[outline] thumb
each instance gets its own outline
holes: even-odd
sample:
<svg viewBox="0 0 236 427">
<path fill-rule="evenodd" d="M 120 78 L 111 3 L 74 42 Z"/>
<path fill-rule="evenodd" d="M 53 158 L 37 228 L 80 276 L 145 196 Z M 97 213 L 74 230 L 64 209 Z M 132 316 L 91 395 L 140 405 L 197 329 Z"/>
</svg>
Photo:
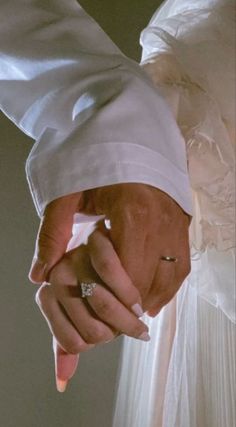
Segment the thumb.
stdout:
<svg viewBox="0 0 236 427">
<path fill-rule="evenodd" d="M 34 257 L 33 258 L 29 274 L 29 279 L 34 283 L 40 284 L 44 281 L 46 281 L 50 271 L 58 262 L 65 253 L 67 248 L 68 243 L 72 235 L 73 219 L 74 214 L 79 210 L 79 205 L 82 198 L 82 192 L 79 192 L 64 196 L 53 201 L 46 207 L 44 215 L 41 221 L 36 241 Z"/>
<path fill-rule="evenodd" d="M 58 392 L 64 392 L 66 388 L 68 382 L 74 375 L 77 368 L 79 359 L 79 355 L 70 354 L 64 351 L 57 342 L 53 335 L 53 347 L 55 363 L 55 368 L 56 384 Z"/>
</svg>

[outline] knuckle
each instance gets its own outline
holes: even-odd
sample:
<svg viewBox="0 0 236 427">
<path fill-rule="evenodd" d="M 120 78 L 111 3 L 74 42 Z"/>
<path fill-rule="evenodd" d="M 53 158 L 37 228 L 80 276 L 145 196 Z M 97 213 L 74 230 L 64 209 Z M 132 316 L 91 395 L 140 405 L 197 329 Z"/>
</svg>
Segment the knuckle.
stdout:
<svg viewBox="0 0 236 427">
<path fill-rule="evenodd" d="M 61 230 L 53 223 L 44 221 L 42 225 L 38 235 L 38 243 L 41 248 L 45 248 L 47 249 L 48 244 L 51 243 L 55 246 L 60 238 Z"/>
<path fill-rule="evenodd" d="M 75 341 L 68 341 L 64 346 L 67 352 L 71 354 L 76 355 L 82 351 L 84 346 L 78 341 L 74 340 Z"/>
<path fill-rule="evenodd" d="M 105 258 L 97 260 L 97 266 L 101 274 L 111 274 L 113 273 L 115 268 L 115 264 L 113 260 L 108 258 Z"/>
<path fill-rule="evenodd" d="M 96 344 L 102 342 L 106 338 L 104 335 L 103 331 L 99 328 L 93 327 L 90 331 L 86 331 L 83 335 L 84 340 L 89 344 Z"/>
<path fill-rule="evenodd" d="M 100 299 L 102 300 L 97 301 L 96 306 L 96 310 L 99 314 L 104 315 L 106 315 L 113 312 L 115 307 L 115 304 L 106 300 Z"/>
<path fill-rule="evenodd" d="M 163 212 L 162 215 L 161 220 L 162 218 L 162 225 L 166 227 L 171 227 L 175 222 L 173 216 L 172 216 L 170 211 L 167 210 Z"/>
<path fill-rule="evenodd" d="M 45 306 L 47 301 L 48 301 L 48 289 L 49 285 L 45 284 L 46 285 L 42 285 L 38 290 L 35 295 L 35 301 L 38 306 L 43 307 Z"/>
<path fill-rule="evenodd" d="M 146 221 L 150 213 L 149 211 L 149 207 L 147 205 L 135 202 L 131 203 L 127 203 L 124 210 L 124 215 L 126 220 L 129 224 L 138 223 Z"/>
</svg>

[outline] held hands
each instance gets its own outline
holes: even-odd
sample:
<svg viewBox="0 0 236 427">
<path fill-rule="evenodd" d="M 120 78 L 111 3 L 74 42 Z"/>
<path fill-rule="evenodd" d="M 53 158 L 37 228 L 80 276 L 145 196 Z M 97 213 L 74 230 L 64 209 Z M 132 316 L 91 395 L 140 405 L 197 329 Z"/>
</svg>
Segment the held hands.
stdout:
<svg viewBox="0 0 236 427">
<path fill-rule="evenodd" d="M 33 282 L 41 283 L 49 278 L 49 272 L 53 270 L 49 280 L 52 285 L 43 285 L 37 295 L 37 300 L 48 321 L 50 327 L 59 344 L 54 346 L 59 378 L 64 379 L 72 377 L 78 358 L 75 354 L 67 355 L 64 350 L 71 352 L 64 340 L 74 337 L 74 350 L 82 351 L 98 342 L 103 342 L 114 337 L 115 330 L 122 331 L 128 335 L 137 337 L 137 330 L 141 333 L 142 322 L 129 311 L 134 304 L 141 302 L 137 292 L 135 297 L 134 289 L 139 290 L 145 311 L 154 316 L 172 299 L 190 270 L 190 259 L 188 237 L 189 218 L 169 196 L 156 188 L 143 184 L 117 184 L 63 197 L 51 203 L 46 210 L 40 229 L 36 245 L 36 253 L 39 261 L 33 261 L 30 277 Z M 111 228 L 108 232 L 102 229 L 90 239 L 89 247 L 90 255 L 85 246 L 63 257 L 71 234 L 74 213 L 78 211 L 97 215 L 104 214 L 110 220 Z M 88 282 L 94 281 L 100 284 L 87 306 L 84 301 L 77 298 L 73 300 L 71 294 L 66 296 L 63 290 L 75 288 L 76 278 Z M 86 322 L 91 335 L 91 319 L 81 323 L 81 318 L 91 317 L 91 308 L 95 314 L 93 321 L 93 330 L 103 332 L 92 344 L 86 333 Z M 117 312 L 125 310 L 125 323 L 121 325 L 117 323 L 118 317 L 113 312 L 108 316 L 101 312 L 101 308 L 109 313 L 110 307 L 116 307 Z M 64 301 L 66 307 L 62 304 L 64 312 L 63 327 L 55 326 L 62 318 L 56 308 L 62 305 L 58 301 Z M 162 255 L 178 257 L 178 263 L 167 262 L 160 260 Z M 78 276 L 79 272 L 75 267 L 84 265 L 83 273 L 86 277 Z M 54 320 L 54 325 L 50 318 L 50 310 L 55 312 L 51 316 Z M 100 285 L 106 285 L 111 288 L 112 293 L 105 287 Z M 61 260 L 54 270 L 51 268 Z M 134 326 L 134 322 L 140 322 L 138 326 Z M 63 376 L 59 369 L 64 369 Z M 76 313 L 76 319 L 71 319 Z"/>
</svg>

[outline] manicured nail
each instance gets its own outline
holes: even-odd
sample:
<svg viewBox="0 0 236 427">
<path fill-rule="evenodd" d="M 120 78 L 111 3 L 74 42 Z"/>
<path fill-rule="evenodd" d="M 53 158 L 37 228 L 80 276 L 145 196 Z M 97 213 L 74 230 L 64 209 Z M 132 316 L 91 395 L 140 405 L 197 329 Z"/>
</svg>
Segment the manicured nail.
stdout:
<svg viewBox="0 0 236 427">
<path fill-rule="evenodd" d="M 56 380 L 56 386 L 58 391 L 62 393 L 66 390 L 67 385 L 68 381 L 58 379 L 57 377 Z"/>
<path fill-rule="evenodd" d="M 147 333 L 149 332 L 144 332 L 137 338 L 139 339 L 147 342 L 151 340 L 151 338 L 149 334 Z"/>
<path fill-rule="evenodd" d="M 136 303 L 138 304 L 135 304 L 131 307 L 133 312 L 138 316 L 136 317 L 140 317 L 143 316 L 144 313 L 140 304 Z"/>
</svg>

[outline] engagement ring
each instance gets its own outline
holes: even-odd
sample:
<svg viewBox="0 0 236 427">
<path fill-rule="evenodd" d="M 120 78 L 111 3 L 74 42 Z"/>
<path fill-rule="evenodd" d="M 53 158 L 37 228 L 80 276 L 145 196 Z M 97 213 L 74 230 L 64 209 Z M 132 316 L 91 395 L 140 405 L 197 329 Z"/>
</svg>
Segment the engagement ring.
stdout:
<svg viewBox="0 0 236 427">
<path fill-rule="evenodd" d="M 80 286 L 81 286 L 82 294 L 82 298 L 86 298 L 86 297 L 94 295 L 93 294 L 93 290 L 96 286 L 98 284 L 94 283 L 81 283 Z"/>
</svg>

